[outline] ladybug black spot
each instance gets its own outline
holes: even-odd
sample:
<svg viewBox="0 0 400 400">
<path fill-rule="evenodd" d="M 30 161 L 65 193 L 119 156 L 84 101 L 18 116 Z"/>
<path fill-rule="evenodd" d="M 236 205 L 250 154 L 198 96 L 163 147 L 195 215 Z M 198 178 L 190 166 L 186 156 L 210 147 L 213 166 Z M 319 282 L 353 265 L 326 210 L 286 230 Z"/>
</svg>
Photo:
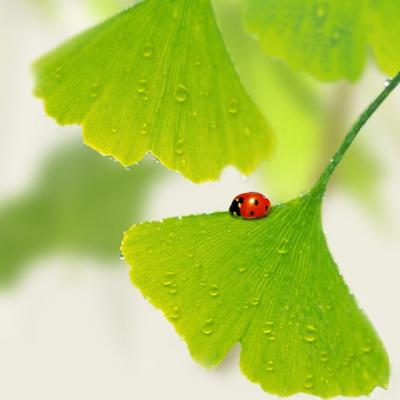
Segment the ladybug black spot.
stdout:
<svg viewBox="0 0 400 400">
<path fill-rule="evenodd" d="M 258 205 L 259 203 L 258 199 L 255 199 L 254 202 L 255 205 Z"/>
<path fill-rule="evenodd" d="M 253 216 L 254 215 L 254 211 L 250 211 L 250 216 Z"/>
<path fill-rule="evenodd" d="M 236 200 L 233 200 L 229 209 L 230 213 L 233 215 L 235 214 L 240 217 L 241 215 L 239 204 L 238 200 L 234 199 Z"/>
<path fill-rule="evenodd" d="M 269 209 L 268 205 L 267 207 L 266 205 L 265 210 L 268 211 Z"/>
</svg>

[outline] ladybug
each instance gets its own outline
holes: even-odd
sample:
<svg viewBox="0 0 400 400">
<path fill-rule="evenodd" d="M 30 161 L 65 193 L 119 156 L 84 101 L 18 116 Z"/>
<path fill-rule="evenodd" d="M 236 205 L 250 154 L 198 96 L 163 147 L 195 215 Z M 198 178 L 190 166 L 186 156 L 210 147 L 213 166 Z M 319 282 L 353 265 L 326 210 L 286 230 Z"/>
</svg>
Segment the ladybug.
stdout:
<svg viewBox="0 0 400 400">
<path fill-rule="evenodd" d="M 240 194 L 235 197 L 230 206 L 229 211 L 231 214 L 246 219 L 253 219 L 262 218 L 266 216 L 270 210 L 271 206 L 270 204 L 270 200 L 261 193 L 253 192 L 249 192 Z"/>
</svg>

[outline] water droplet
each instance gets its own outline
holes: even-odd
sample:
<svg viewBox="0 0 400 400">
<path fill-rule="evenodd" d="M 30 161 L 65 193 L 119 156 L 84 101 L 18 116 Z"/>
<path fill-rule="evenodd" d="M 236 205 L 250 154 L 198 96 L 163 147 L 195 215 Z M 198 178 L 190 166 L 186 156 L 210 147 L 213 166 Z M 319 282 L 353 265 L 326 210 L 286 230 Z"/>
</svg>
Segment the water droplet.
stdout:
<svg viewBox="0 0 400 400">
<path fill-rule="evenodd" d="M 148 90 L 148 84 L 147 80 L 143 79 L 140 79 L 137 85 L 137 92 L 140 94 L 146 93 Z"/>
<path fill-rule="evenodd" d="M 387 87 L 389 86 L 392 80 L 393 79 L 389 78 L 384 81 L 384 86 Z"/>
<path fill-rule="evenodd" d="M 201 64 L 201 62 L 198 58 L 195 62 L 195 66 L 199 67 Z"/>
<path fill-rule="evenodd" d="M 180 311 L 179 307 L 175 306 L 172 311 L 171 315 L 169 316 L 173 319 L 178 319 L 180 316 Z"/>
<path fill-rule="evenodd" d="M 219 295 L 219 289 L 217 285 L 213 284 L 210 289 L 209 291 L 209 295 L 215 297 Z"/>
<path fill-rule="evenodd" d="M 288 239 L 283 239 L 281 243 L 277 249 L 277 253 L 281 255 L 283 255 L 287 254 L 289 250 L 288 249 L 288 243 L 289 243 Z"/>
<path fill-rule="evenodd" d="M 142 135 L 147 135 L 148 133 L 148 125 L 147 123 L 143 123 L 141 128 L 140 133 Z"/>
<path fill-rule="evenodd" d="M 119 257 L 121 261 L 124 261 L 125 259 L 123 254 L 121 253 Z"/>
<path fill-rule="evenodd" d="M 312 343 L 316 341 L 317 339 L 317 329 L 312 325 L 307 325 L 306 328 L 306 332 L 304 338 L 305 341 L 309 343 Z"/>
<path fill-rule="evenodd" d="M 173 284 L 176 277 L 176 273 L 172 272 L 167 272 L 165 275 L 165 277 L 163 283 L 164 286 L 169 286 Z"/>
<path fill-rule="evenodd" d="M 271 321 L 267 321 L 266 323 L 265 321 L 263 328 L 263 332 L 266 336 L 268 340 L 273 341 L 276 339 L 276 334 L 273 329 L 274 325 L 275 324 Z"/>
<path fill-rule="evenodd" d="M 271 359 L 269 362 L 268 360 L 267 367 L 267 371 L 270 372 L 274 371 L 274 363 Z"/>
<path fill-rule="evenodd" d="M 182 84 L 178 84 L 178 85 L 175 92 L 175 98 L 178 102 L 183 103 L 187 101 L 189 93 L 188 94 L 188 90 L 186 86 Z"/>
<path fill-rule="evenodd" d="M 228 103 L 228 112 L 233 115 L 238 113 L 239 109 L 239 102 L 237 98 L 231 98 Z"/>
<path fill-rule="evenodd" d="M 263 333 L 267 334 L 272 332 L 273 331 L 274 323 L 272 321 L 269 321 L 265 322 L 265 323 L 263 327 Z"/>
<path fill-rule="evenodd" d="M 329 358 L 328 353 L 326 351 L 322 351 L 320 354 L 320 360 L 323 362 L 328 362 Z"/>
<path fill-rule="evenodd" d="M 117 133 L 118 132 L 118 128 L 114 127 L 111 129 L 112 133 Z"/>
<path fill-rule="evenodd" d="M 213 319 L 207 319 L 204 324 L 202 331 L 202 333 L 206 335 L 210 335 L 214 333 L 214 326 L 213 328 L 214 323 Z"/>
<path fill-rule="evenodd" d="M 260 298 L 258 297 L 256 297 L 252 299 L 251 303 L 254 307 L 255 306 L 259 305 L 260 301 Z"/>
<path fill-rule="evenodd" d="M 243 264 L 238 267 L 238 272 L 242 273 L 246 271 L 247 268 L 245 264 L 244 266 Z"/>
<path fill-rule="evenodd" d="M 304 385 L 305 390 L 306 389 L 310 389 L 313 388 L 314 385 L 313 380 L 314 379 L 312 374 L 308 374 L 310 375 L 307 375 Z"/>
<path fill-rule="evenodd" d="M 176 294 L 178 290 L 177 284 L 176 283 L 172 283 L 169 288 L 169 293 L 172 294 Z"/>
<path fill-rule="evenodd" d="M 143 50 L 143 57 L 146 58 L 150 58 L 153 54 L 153 45 L 149 42 L 145 44 Z"/>
<path fill-rule="evenodd" d="M 184 153 L 184 138 L 182 137 L 177 137 L 175 141 L 175 144 L 174 149 L 176 154 L 180 155 Z"/>
<path fill-rule="evenodd" d="M 362 347 L 362 351 L 365 353 L 370 353 L 372 351 L 372 347 L 370 342 L 369 341 L 365 343 Z"/>
</svg>

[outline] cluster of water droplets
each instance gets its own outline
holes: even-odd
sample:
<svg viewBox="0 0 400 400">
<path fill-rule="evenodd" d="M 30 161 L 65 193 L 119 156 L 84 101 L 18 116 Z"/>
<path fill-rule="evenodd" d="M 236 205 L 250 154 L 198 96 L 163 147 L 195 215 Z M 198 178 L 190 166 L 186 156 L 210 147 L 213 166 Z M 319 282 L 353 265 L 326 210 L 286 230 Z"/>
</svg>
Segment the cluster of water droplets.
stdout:
<svg viewBox="0 0 400 400">
<path fill-rule="evenodd" d="M 163 286 L 167 289 L 169 293 L 173 295 L 177 293 L 178 292 L 177 275 L 175 272 L 166 272 L 166 273 L 163 280 Z"/>
</svg>

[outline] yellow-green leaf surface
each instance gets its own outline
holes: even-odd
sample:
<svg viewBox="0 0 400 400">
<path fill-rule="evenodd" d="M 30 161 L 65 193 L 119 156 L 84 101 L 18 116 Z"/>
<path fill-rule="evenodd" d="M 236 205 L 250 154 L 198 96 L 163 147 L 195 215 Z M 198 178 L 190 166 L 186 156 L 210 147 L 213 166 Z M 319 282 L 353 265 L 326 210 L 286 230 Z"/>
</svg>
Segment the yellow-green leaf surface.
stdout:
<svg viewBox="0 0 400 400">
<path fill-rule="evenodd" d="M 370 393 L 377 385 L 385 387 L 389 376 L 388 358 L 379 338 L 346 286 L 329 251 L 321 227 L 320 208 L 321 191 L 315 190 L 302 198 L 273 208 L 269 216 L 265 219 L 250 221 L 234 218 L 227 212 L 168 219 L 162 222 L 153 222 L 135 226 L 126 234 L 122 248 L 126 260 L 132 266 L 131 275 L 132 281 L 149 301 L 163 312 L 186 342 L 194 359 L 209 367 L 217 365 L 237 342 L 241 344 L 241 369 L 250 380 L 259 384 L 268 392 L 286 396 L 299 392 L 311 393 L 323 397 L 342 395 L 355 396 Z"/>
<path fill-rule="evenodd" d="M 71 40 L 38 61 L 34 67 L 37 84 L 34 92 L 45 101 L 47 112 L 62 124 L 82 124 L 85 142 L 100 152 L 115 157 L 124 165 L 130 165 L 142 159 L 149 150 L 167 167 L 178 171 L 195 182 L 217 179 L 222 169 L 228 165 L 234 165 L 245 174 L 250 173 L 271 150 L 271 134 L 262 116 L 243 88 L 221 38 L 209 0 L 147 0 Z"/>
<path fill-rule="evenodd" d="M 376 2 L 370 0 L 340 1 L 316 0 L 303 1 L 289 0 L 246 0 L 245 19 L 248 29 L 257 36 L 261 46 L 268 54 L 282 58 L 295 68 L 303 70 L 322 80 L 335 80 L 341 78 L 357 80 L 365 66 L 368 52 L 371 51 L 380 69 L 386 73 L 391 75 L 396 73 L 400 65 L 400 2 L 388 0 Z"/>
<path fill-rule="evenodd" d="M 227 212 L 168 219 L 160 222 L 150 222 L 134 226 L 125 234 L 122 246 L 122 254 L 131 267 L 131 280 L 149 301 L 163 312 L 186 342 L 194 359 L 207 366 L 214 366 L 221 362 L 236 343 L 241 343 L 241 369 L 250 380 L 260 384 L 264 390 L 283 396 L 304 392 L 327 398 L 339 395 L 355 396 L 369 394 L 376 386 L 387 387 L 390 370 L 388 356 L 377 334 L 344 282 L 328 248 L 321 221 L 322 200 L 330 177 L 362 127 L 400 81 L 400 72 L 359 117 L 322 173 L 318 181 L 308 193 L 292 201 L 274 207 L 266 218 L 251 220 L 233 217 Z"/>
</svg>

